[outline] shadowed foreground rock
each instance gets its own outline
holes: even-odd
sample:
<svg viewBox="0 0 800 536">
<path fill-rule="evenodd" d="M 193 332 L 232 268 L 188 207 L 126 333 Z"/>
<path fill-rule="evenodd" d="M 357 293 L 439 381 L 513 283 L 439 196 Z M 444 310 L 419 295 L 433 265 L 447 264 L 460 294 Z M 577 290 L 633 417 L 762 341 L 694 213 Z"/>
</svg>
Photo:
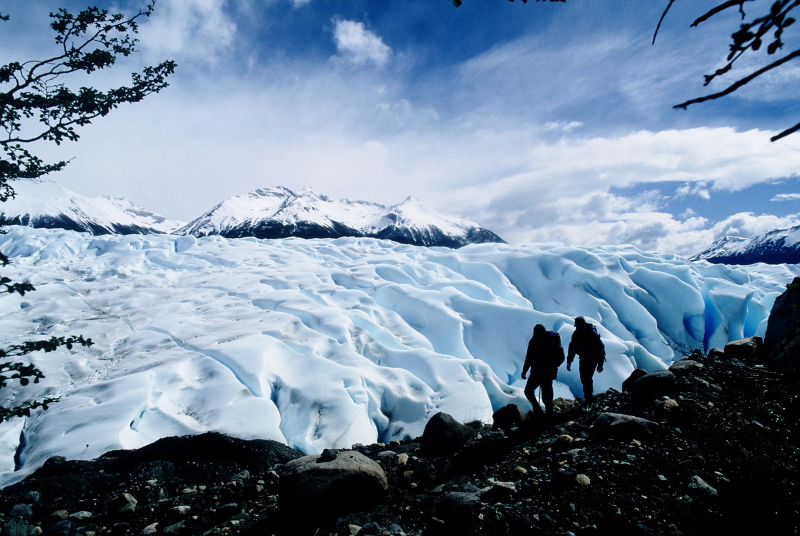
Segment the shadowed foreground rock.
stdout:
<svg viewBox="0 0 800 536">
<path fill-rule="evenodd" d="M 382 500 L 388 487 L 386 475 L 379 464 L 358 452 L 352 451 L 335 451 L 327 450 L 320 456 L 306 456 L 289 462 L 281 468 L 279 495 L 281 510 L 289 514 L 304 517 L 323 517 L 333 514 L 340 514 L 358 510 L 363 510 L 373 506 Z"/>
<path fill-rule="evenodd" d="M 440 456 L 454 453 L 465 445 L 474 435 L 474 430 L 468 426 L 458 422 L 451 416 L 443 412 L 439 412 L 432 417 L 425 426 L 422 437 L 422 448 L 423 454 L 431 456 Z"/>
<path fill-rule="evenodd" d="M 767 361 L 774 367 L 780 370 L 789 370 L 796 371 L 800 370 L 800 277 L 796 277 L 787 287 L 786 291 L 777 298 L 770 314 L 764 342 L 764 351 Z"/>
</svg>

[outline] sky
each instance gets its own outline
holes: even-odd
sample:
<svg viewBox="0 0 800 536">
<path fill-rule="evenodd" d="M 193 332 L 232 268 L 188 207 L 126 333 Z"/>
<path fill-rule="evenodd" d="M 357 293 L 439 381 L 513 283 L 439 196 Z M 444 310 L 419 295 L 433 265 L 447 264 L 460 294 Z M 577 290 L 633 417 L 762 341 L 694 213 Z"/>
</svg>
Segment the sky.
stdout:
<svg viewBox="0 0 800 536">
<path fill-rule="evenodd" d="M 512 243 L 557 242 L 578 245 L 631 244 L 643 249 L 691 256 L 725 235 L 747 236 L 800 224 L 800 133 L 773 143 L 768 138 L 800 121 L 800 62 L 790 63 L 728 97 L 676 111 L 673 105 L 718 89 L 770 61 L 764 49 L 706 88 L 702 76 L 721 66 L 741 17 L 734 11 L 690 29 L 691 22 L 718 2 L 702 0 L 677 1 L 665 19 L 654 46 L 650 41 L 667 0 L 569 0 L 562 2 L 467 0 L 457 9 L 447 0 L 158 0 L 154 14 L 140 25 L 138 53 L 119 61 L 113 68 L 64 83 L 107 89 L 128 82 L 130 73 L 171 58 L 179 64 L 167 90 L 121 108 L 81 129 L 79 142 L 31 148 L 46 159 L 71 159 L 69 166 L 50 178 L 83 195 L 117 195 L 172 219 L 191 221 L 228 197 L 271 186 L 308 187 L 331 198 L 367 200 L 392 205 L 411 195 L 439 212 L 477 222 Z M 1 63 L 43 58 L 56 51 L 47 13 L 62 7 L 75 12 L 87 5 L 81 2 L 9 0 L 2 10 L 12 18 L 0 26 Z M 132 14 L 145 6 L 142 1 L 98 2 L 101 7 Z M 772 2 L 756 0 L 747 6 L 756 16 Z M 786 31 L 787 53 L 796 34 L 794 26 Z"/>
</svg>

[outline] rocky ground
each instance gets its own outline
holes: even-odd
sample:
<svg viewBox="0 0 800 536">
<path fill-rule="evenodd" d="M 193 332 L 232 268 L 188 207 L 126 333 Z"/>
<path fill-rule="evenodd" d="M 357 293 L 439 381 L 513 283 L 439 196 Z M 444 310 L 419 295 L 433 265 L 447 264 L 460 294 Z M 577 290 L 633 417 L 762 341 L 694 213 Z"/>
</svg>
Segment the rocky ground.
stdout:
<svg viewBox="0 0 800 536">
<path fill-rule="evenodd" d="M 431 443 L 418 440 L 354 447 L 356 451 L 379 463 L 386 476 L 387 492 L 358 495 L 358 489 L 340 492 L 343 502 L 323 496 L 280 498 L 290 462 L 302 454 L 270 441 L 241 441 L 216 434 L 163 440 L 137 451 L 116 451 L 92 461 L 70 461 L 54 458 L 28 479 L 0 491 L 0 524 L 3 535 L 248 534 L 258 535 L 445 534 L 723 534 L 755 532 L 797 534 L 800 519 L 797 471 L 800 406 L 798 377 L 770 371 L 745 356 L 734 358 L 726 351 L 692 355 L 670 367 L 673 372 L 650 375 L 629 386 L 625 392 L 607 391 L 586 408 L 562 399 L 553 418 L 532 418 L 503 430 L 472 422 L 463 446 L 446 455 L 430 456 Z"/>
</svg>

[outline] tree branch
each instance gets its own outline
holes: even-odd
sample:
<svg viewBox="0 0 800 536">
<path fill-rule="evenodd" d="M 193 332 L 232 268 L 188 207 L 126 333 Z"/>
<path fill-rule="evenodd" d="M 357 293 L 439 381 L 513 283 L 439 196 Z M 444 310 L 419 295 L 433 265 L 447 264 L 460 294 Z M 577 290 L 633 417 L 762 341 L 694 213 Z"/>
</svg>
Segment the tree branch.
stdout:
<svg viewBox="0 0 800 536">
<path fill-rule="evenodd" d="M 796 50 L 790 54 L 756 71 L 734 83 L 724 90 L 719 92 L 690 100 L 674 106 L 677 109 L 686 109 L 689 105 L 716 99 L 729 94 L 735 91 L 759 76 L 787 62 L 800 56 L 800 50 Z"/>
<path fill-rule="evenodd" d="M 665 9 L 660 18 L 653 36 L 652 44 L 654 45 L 658 33 L 661 25 L 668 12 L 672 6 L 675 0 L 669 0 L 669 2 Z"/>
<path fill-rule="evenodd" d="M 689 27 L 695 27 L 717 14 L 731 7 L 738 5 L 743 19 L 745 15 L 743 9 L 744 2 L 755 0 L 729 0 L 715 7 L 708 12 L 697 19 Z"/>
<path fill-rule="evenodd" d="M 783 131 L 777 135 L 772 137 L 770 141 L 774 142 L 795 132 L 799 130 L 800 130 L 800 123 L 798 123 L 798 124 L 788 129 Z"/>
</svg>

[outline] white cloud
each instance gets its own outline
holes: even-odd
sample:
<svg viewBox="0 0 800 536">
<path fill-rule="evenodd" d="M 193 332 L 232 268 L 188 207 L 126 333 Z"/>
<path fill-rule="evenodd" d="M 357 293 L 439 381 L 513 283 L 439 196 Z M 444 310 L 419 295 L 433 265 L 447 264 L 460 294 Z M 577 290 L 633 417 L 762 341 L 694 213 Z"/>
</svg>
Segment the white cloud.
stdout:
<svg viewBox="0 0 800 536">
<path fill-rule="evenodd" d="M 159 3 L 154 13 L 140 28 L 141 47 L 149 57 L 159 58 L 168 57 L 178 60 L 187 59 L 213 63 L 217 58 L 219 53 L 231 46 L 236 32 L 236 25 L 225 12 L 226 0 L 181 0 L 169 2 Z"/>
<path fill-rule="evenodd" d="M 344 20 L 335 20 L 334 39 L 339 56 L 356 65 L 371 63 L 382 68 L 388 61 L 391 55 L 391 48 L 384 43 L 380 37 L 366 29 L 363 22 Z"/>
<path fill-rule="evenodd" d="M 773 215 L 756 215 L 751 212 L 742 212 L 731 216 L 715 224 L 712 229 L 714 235 L 714 239 L 724 236 L 739 236 L 747 238 L 776 229 L 784 229 L 800 224 L 800 213 L 781 217 Z"/>
<path fill-rule="evenodd" d="M 770 201 L 787 201 L 800 200 L 800 193 L 787 193 L 785 194 L 778 194 L 773 197 Z"/>
<path fill-rule="evenodd" d="M 676 196 L 680 197 L 695 196 L 699 197 L 702 199 L 709 200 L 711 196 L 704 181 L 700 181 L 694 184 L 686 183 L 678 188 L 676 190 Z"/>
<path fill-rule="evenodd" d="M 563 121 L 559 121 L 557 122 L 547 122 L 545 125 L 545 130 L 550 131 L 556 130 L 564 132 L 570 132 L 576 128 L 583 126 L 583 123 L 578 121 L 573 121 L 569 122 Z"/>
</svg>

